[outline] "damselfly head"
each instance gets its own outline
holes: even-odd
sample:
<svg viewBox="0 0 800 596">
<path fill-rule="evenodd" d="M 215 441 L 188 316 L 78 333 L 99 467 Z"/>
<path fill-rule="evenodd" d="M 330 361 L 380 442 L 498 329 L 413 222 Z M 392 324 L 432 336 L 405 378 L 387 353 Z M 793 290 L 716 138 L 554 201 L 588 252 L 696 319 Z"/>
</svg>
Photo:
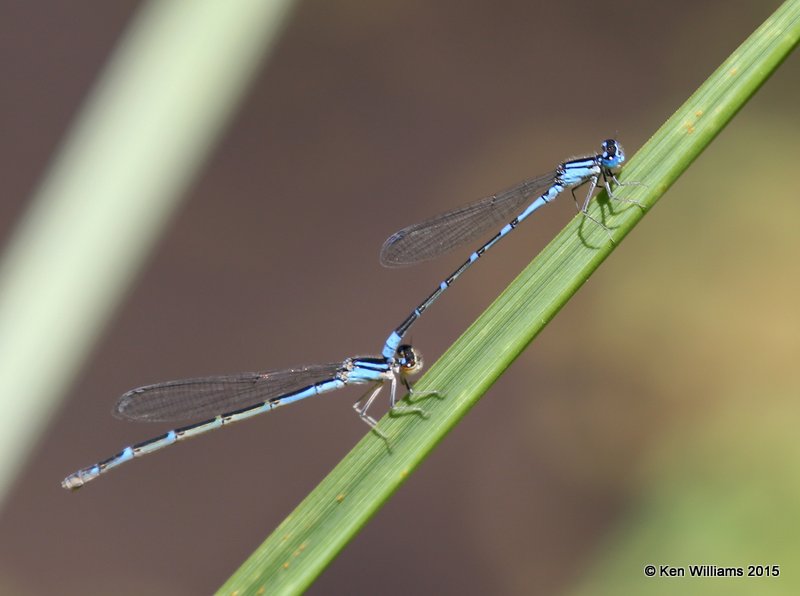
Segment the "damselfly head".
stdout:
<svg viewBox="0 0 800 596">
<path fill-rule="evenodd" d="M 414 374 L 418 372 L 422 369 L 424 363 L 421 353 L 408 344 L 404 344 L 399 346 L 396 353 L 396 360 L 403 374 Z"/>
<path fill-rule="evenodd" d="M 606 168 L 611 169 L 615 169 L 621 166 L 625 159 L 624 151 L 620 143 L 614 139 L 608 139 L 602 142 L 602 152 L 600 156 L 601 165 Z"/>
</svg>

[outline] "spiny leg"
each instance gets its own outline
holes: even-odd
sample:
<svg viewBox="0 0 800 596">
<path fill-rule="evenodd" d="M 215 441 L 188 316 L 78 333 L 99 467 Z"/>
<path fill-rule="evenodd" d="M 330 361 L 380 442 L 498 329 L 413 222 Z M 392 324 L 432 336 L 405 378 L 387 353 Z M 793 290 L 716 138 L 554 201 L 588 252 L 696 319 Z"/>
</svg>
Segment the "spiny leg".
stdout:
<svg viewBox="0 0 800 596">
<path fill-rule="evenodd" d="M 384 435 L 376 429 L 377 423 L 375 419 L 367 414 L 367 410 L 383 388 L 383 384 L 382 383 L 369 390 L 353 404 L 353 408 L 358 414 L 360 419 L 366 423 L 381 436 Z M 364 403 L 363 407 L 359 407 L 363 401 Z"/>
<path fill-rule="evenodd" d="M 393 391 L 390 397 L 390 405 L 391 411 L 399 414 L 416 413 L 426 419 L 429 418 L 429 414 L 421 407 L 411 405 L 407 406 L 401 405 L 397 403 L 395 392 Z M 415 391 L 412 387 L 407 378 L 401 376 L 401 381 L 407 390 L 410 397 L 420 397 L 431 396 L 442 397 L 438 391 Z"/>
<path fill-rule="evenodd" d="M 402 377 L 401 381 L 406 388 L 408 392 L 411 397 L 420 397 L 435 396 L 443 399 L 444 398 L 438 390 L 422 391 L 418 391 L 414 389 L 406 377 Z"/>
<path fill-rule="evenodd" d="M 646 208 L 640 202 L 634 199 L 628 199 L 619 197 L 612 192 L 611 186 L 607 178 L 604 175 L 604 185 L 610 199 L 624 203 L 634 204 L 643 209 Z M 617 179 L 616 175 L 612 174 L 611 173 L 610 178 L 617 187 L 634 186 L 647 186 L 646 184 L 637 181 L 621 182 Z"/>
<path fill-rule="evenodd" d="M 571 191 L 576 207 L 583 216 L 590 220 L 604 230 L 608 236 L 612 244 L 615 244 L 611 231 L 605 224 L 598 220 L 588 213 L 588 208 L 594 192 L 597 187 L 597 177 L 593 176 L 588 181 L 583 183 L 590 183 L 590 187 L 582 206 L 580 204 L 575 194 L 575 190 L 584 184 L 577 186 L 571 189 Z M 607 181 L 606 183 L 606 188 L 608 189 Z"/>
<path fill-rule="evenodd" d="M 645 183 L 640 181 L 627 181 L 623 182 L 619 181 L 616 175 L 612 173 L 609 176 L 616 186 L 622 187 L 629 186 L 642 186 L 646 187 L 649 186 Z"/>
<path fill-rule="evenodd" d="M 571 193 L 575 204 L 576 210 L 580 212 L 584 212 L 587 204 L 588 206 L 588 200 L 591 196 L 595 189 L 597 180 L 596 177 L 591 177 L 576 185 L 570 188 Z M 587 200 L 584 201 L 584 207 L 582 207 L 575 193 L 576 190 L 580 188 L 589 183 L 592 183 L 588 194 L 587 195 Z"/>
</svg>

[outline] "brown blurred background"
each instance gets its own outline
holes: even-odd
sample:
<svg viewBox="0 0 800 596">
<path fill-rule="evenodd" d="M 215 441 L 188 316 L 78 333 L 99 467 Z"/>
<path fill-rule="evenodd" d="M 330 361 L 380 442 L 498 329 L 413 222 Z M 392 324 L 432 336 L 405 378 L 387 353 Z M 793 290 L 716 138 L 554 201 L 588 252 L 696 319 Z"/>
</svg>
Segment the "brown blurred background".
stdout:
<svg viewBox="0 0 800 596">
<path fill-rule="evenodd" d="M 631 155 L 689 95 L 777 6 L 777 2 L 705 0 L 641 3 L 481 1 L 385 2 L 299 2 L 272 54 L 171 226 L 90 358 L 0 515 L 0 589 L 7 593 L 196 594 L 214 591 L 366 431 L 349 408 L 358 390 L 305 402 L 127 466 L 74 495 L 58 486 L 64 474 L 164 430 L 115 420 L 108 412 L 117 396 L 129 387 L 172 378 L 331 361 L 379 351 L 387 334 L 469 250 L 414 269 L 383 270 L 376 259 L 383 239 L 396 229 L 543 171 L 570 155 L 595 152 L 601 139 L 617 135 Z M 798 233 L 798 57 L 792 56 L 468 416 L 320 578 L 311 594 L 672 593 L 678 584 L 643 577 L 643 564 L 781 564 L 791 579 L 683 581 L 679 588 L 748 593 L 797 593 L 799 480 L 797 428 L 800 417 Z M 3 164 L 0 233 L 6 240 L 92 84 L 138 6 L 137 2 L 4 3 L 0 3 L 0 158 Z M 575 212 L 569 199 L 543 210 L 458 283 L 413 330 L 413 341 L 432 363 Z"/>
</svg>

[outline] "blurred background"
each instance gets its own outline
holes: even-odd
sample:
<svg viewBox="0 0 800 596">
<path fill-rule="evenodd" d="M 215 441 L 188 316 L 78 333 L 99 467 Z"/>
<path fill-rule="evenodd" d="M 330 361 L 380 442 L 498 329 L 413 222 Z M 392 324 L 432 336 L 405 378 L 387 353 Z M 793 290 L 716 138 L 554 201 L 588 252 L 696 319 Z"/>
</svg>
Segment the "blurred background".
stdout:
<svg viewBox="0 0 800 596">
<path fill-rule="evenodd" d="M 647 3 L 481 1 L 327 2 L 295 2 L 191 182 L 161 234 L 123 284 L 124 294 L 69 382 L 52 390 L 59 395 L 8 489 L 0 516 L 0 593 L 195 594 L 214 591 L 366 432 L 350 408 L 358 389 L 304 402 L 131 464 L 72 495 L 58 485 L 66 474 L 170 428 L 122 422 L 109 415 L 117 396 L 131 387 L 174 378 L 334 361 L 379 351 L 387 334 L 470 250 L 413 269 L 387 270 L 377 263 L 380 244 L 394 230 L 548 170 L 564 158 L 596 151 L 602 138 L 618 136 L 631 156 L 660 125 L 780 3 L 702 0 Z M 565 594 L 711 592 L 797 594 L 800 547 L 799 361 L 800 351 L 799 203 L 797 185 L 800 59 L 792 55 L 468 416 L 322 575 L 310 593 Z M 3 163 L 0 238 L 4 252 L 104 67 L 146 3 L 0 3 L 0 157 Z M 528 222 L 453 287 L 413 330 L 413 341 L 432 363 L 574 214 L 572 202 L 563 198 Z M 783 565 L 780 579 L 648 579 L 641 570 L 645 564 Z M 44 280 L 55 273 L 45 263 L 32 274 Z M 59 305 L 65 326 L 76 304 Z M 166 157 L 152 147 L 153 164 Z"/>
</svg>

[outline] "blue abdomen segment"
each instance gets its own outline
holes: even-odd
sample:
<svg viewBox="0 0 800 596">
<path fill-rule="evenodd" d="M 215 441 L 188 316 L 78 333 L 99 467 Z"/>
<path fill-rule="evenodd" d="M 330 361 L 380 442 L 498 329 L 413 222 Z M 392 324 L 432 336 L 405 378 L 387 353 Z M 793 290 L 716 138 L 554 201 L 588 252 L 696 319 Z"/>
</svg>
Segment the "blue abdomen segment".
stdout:
<svg viewBox="0 0 800 596">
<path fill-rule="evenodd" d="M 270 411 L 275 408 L 311 397 L 340 389 L 349 384 L 382 383 L 392 377 L 391 361 L 384 358 L 359 358 L 346 360 L 339 368 L 334 376 L 289 393 L 276 397 L 233 411 L 224 413 L 204 421 L 172 430 L 156 438 L 125 448 L 117 454 L 106 460 L 80 470 L 65 478 L 61 485 L 66 489 L 75 490 L 104 473 L 124 463 L 193 437 Z"/>
<path fill-rule="evenodd" d="M 469 255 L 466 261 L 440 284 L 432 293 L 415 308 L 387 339 L 382 353 L 385 358 L 393 358 L 406 333 L 420 317 L 452 284 L 455 280 L 484 254 L 534 212 L 555 199 L 561 192 L 589 183 L 589 190 L 580 211 L 588 217 L 587 206 L 600 182 L 610 194 L 610 181 L 616 181 L 613 171 L 625 161 L 625 155 L 621 146 L 615 139 L 606 139 L 601 145 L 601 152 L 595 155 L 569 160 L 560 164 L 550 173 L 527 180 L 512 188 L 405 228 L 391 235 L 384 244 L 381 254 L 382 263 L 389 266 L 413 264 L 439 255 L 462 243 L 478 237 L 486 227 L 485 222 L 495 222 L 513 213 L 527 201 L 533 199 L 517 216 L 505 225 L 491 238 Z"/>
<path fill-rule="evenodd" d="M 398 331 L 393 331 L 391 335 L 388 337 L 382 352 L 383 357 L 388 359 L 393 358 L 403 338 L 396 332 Z"/>
</svg>

